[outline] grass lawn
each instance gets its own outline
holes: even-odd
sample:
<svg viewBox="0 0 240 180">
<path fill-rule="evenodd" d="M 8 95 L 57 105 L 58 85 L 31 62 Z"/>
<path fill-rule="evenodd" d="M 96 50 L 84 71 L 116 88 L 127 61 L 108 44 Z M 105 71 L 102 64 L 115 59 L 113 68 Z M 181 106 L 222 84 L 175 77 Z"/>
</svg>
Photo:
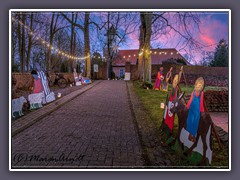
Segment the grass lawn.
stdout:
<svg viewBox="0 0 240 180">
<path fill-rule="evenodd" d="M 163 119 L 164 109 L 160 109 L 160 104 L 166 102 L 167 94 L 171 91 L 172 87 L 169 83 L 169 87 L 168 92 L 158 91 L 151 89 L 148 90 L 141 87 L 141 83 L 138 81 L 134 81 L 133 84 L 134 90 L 136 94 L 139 98 L 142 103 L 144 108 L 150 117 L 152 121 L 156 124 L 157 128 L 160 128 Z M 216 168 L 216 167 L 221 168 L 221 166 L 225 166 L 222 168 L 227 168 L 229 164 L 228 159 L 228 147 L 224 147 L 223 151 L 219 147 L 217 142 L 215 138 L 213 138 L 213 155 L 211 167 Z M 173 161 L 176 166 L 189 166 L 189 163 L 187 159 L 179 156 L 174 151 L 169 153 L 172 163 Z M 185 96 L 187 96 L 191 94 L 195 86 L 189 85 L 186 88 L 184 84 L 180 86 L 181 90 L 185 92 Z M 176 115 L 175 117 L 173 135 L 175 135 L 177 131 L 178 127 L 178 119 Z M 210 87 L 205 87 L 204 91 L 209 90 L 219 90 L 222 88 Z"/>
</svg>

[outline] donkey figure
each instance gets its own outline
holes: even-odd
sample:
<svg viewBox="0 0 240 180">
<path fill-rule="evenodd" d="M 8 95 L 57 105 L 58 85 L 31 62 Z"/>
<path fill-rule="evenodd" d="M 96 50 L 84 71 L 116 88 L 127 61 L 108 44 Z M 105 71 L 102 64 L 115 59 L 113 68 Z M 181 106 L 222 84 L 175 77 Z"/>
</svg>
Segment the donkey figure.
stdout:
<svg viewBox="0 0 240 180">
<path fill-rule="evenodd" d="M 189 149 L 184 153 L 185 155 L 189 156 L 192 151 L 195 150 L 201 153 L 202 154 L 202 158 L 200 164 L 200 165 L 204 165 L 207 164 L 207 158 L 208 156 L 209 164 L 211 164 L 212 154 L 212 137 L 211 135 L 213 124 L 210 114 L 205 112 L 201 114 L 197 133 L 196 140 L 195 142 L 186 142 L 189 140 L 181 135 L 188 131 L 184 130 L 186 129 L 186 124 L 188 113 L 188 111 L 186 107 L 181 100 L 184 95 L 184 91 L 180 96 L 175 98 L 172 102 L 172 107 L 171 105 L 170 111 L 173 113 L 177 113 L 178 119 L 178 131 L 177 135 L 176 140 L 178 140 L 179 146 L 182 147 L 182 151 L 183 149 L 183 144 L 187 146 L 188 146 Z"/>
</svg>

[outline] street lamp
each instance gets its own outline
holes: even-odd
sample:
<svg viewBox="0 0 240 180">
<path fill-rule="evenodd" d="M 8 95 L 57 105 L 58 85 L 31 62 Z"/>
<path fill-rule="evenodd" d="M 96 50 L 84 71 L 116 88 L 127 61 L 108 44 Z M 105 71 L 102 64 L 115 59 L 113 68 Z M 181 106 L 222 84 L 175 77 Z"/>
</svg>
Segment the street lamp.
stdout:
<svg viewBox="0 0 240 180">
<path fill-rule="evenodd" d="M 111 78 L 112 70 L 112 64 L 113 52 L 114 54 L 113 49 L 113 43 L 116 35 L 117 36 L 118 36 L 117 32 L 113 25 L 108 29 L 107 34 L 104 35 L 107 36 L 107 44 L 108 50 L 107 48 L 108 54 L 108 59 L 107 63 L 108 69 L 107 67 L 108 71 L 108 78 Z"/>
</svg>

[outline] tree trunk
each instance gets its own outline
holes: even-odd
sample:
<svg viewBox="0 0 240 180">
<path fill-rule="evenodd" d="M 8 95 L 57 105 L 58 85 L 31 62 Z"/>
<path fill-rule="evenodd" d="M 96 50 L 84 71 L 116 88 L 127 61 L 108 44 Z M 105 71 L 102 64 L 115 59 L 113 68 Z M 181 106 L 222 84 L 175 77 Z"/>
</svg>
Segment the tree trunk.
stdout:
<svg viewBox="0 0 240 180">
<path fill-rule="evenodd" d="M 91 68 L 90 53 L 90 46 L 89 31 L 89 21 L 90 13 L 88 12 L 86 13 L 85 14 L 84 29 L 84 54 L 86 58 L 85 62 L 86 76 L 86 77 L 91 78 Z"/>
<path fill-rule="evenodd" d="M 143 55 L 142 51 L 143 53 L 142 49 L 144 48 L 144 42 L 143 29 L 141 24 L 140 28 L 140 32 L 139 43 L 139 53 L 141 53 L 138 57 L 138 63 L 137 76 L 140 81 L 144 80 L 143 79 Z"/>
<path fill-rule="evenodd" d="M 51 55 L 51 50 L 50 46 L 51 47 L 53 43 L 54 33 L 53 34 L 54 28 L 54 26 L 53 28 L 54 24 L 55 14 L 53 11 L 52 15 L 51 24 L 50 23 L 49 37 L 50 47 L 46 47 L 48 48 L 47 51 L 47 68 L 46 68 L 48 72 L 51 72 L 52 70 Z"/>
<path fill-rule="evenodd" d="M 14 23 L 12 20 L 12 30 L 11 28 L 12 32 L 11 45 L 11 61 L 12 59 L 11 63 L 12 61 L 12 66 L 16 65 L 15 64 L 15 57 L 17 42 L 17 38 L 15 37 L 15 33 L 13 29 L 14 27 Z"/>
<path fill-rule="evenodd" d="M 19 48 L 20 64 L 20 70 L 22 73 L 25 72 L 25 30 L 24 26 L 25 22 L 26 14 L 22 14 L 22 18 L 21 20 L 21 15 L 19 15 L 19 19 L 23 24 L 21 27 L 20 24 L 19 23 L 20 28 L 19 26 L 19 31 L 18 36 L 19 34 Z"/>
<path fill-rule="evenodd" d="M 73 24 L 71 24 L 71 34 L 70 49 L 70 54 L 71 56 L 75 56 L 76 39 L 75 26 L 74 24 Z M 68 71 L 69 73 L 72 72 L 73 69 L 76 68 L 74 64 L 74 59 L 71 59 L 70 57 L 69 62 Z M 77 13 L 75 16 L 74 13 L 72 13 L 72 22 L 76 23 L 77 19 Z"/>
<path fill-rule="evenodd" d="M 139 38 L 143 40 L 143 50 L 144 48 L 143 55 L 143 70 L 144 68 L 143 77 L 143 82 L 149 81 L 150 83 L 151 81 L 151 61 L 150 44 L 151 37 L 152 29 L 151 31 L 152 21 L 152 13 L 148 12 L 149 13 L 142 13 L 140 14 L 141 20 L 142 36 L 144 36 Z"/>
<path fill-rule="evenodd" d="M 30 70 L 30 58 L 31 54 L 32 42 L 32 36 L 29 32 L 28 37 L 28 44 L 27 57 L 26 64 L 27 68 L 27 72 L 31 71 Z M 30 30 L 32 33 L 33 19 L 33 13 L 31 13 L 30 18 Z"/>
</svg>

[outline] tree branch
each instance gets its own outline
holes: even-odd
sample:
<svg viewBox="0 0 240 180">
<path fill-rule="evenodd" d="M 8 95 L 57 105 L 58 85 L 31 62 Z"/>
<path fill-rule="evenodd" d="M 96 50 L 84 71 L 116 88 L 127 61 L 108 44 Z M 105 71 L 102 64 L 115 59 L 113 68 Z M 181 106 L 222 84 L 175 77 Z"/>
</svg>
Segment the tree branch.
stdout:
<svg viewBox="0 0 240 180">
<path fill-rule="evenodd" d="M 61 15 L 70 23 L 75 26 L 79 28 L 84 32 L 84 27 L 79 24 L 76 23 L 69 19 L 65 14 L 61 12 Z"/>
</svg>

